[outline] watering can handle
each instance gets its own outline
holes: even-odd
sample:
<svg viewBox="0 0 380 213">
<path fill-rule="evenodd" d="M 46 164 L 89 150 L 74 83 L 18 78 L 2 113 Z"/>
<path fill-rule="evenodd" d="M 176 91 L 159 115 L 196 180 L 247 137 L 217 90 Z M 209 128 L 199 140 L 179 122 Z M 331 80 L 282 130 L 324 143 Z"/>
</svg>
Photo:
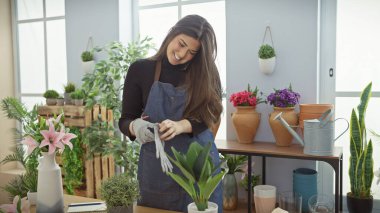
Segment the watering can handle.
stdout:
<svg viewBox="0 0 380 213">
<path fill-rule="evenodd" d="M 349 128 L 349 122 L 344 118 L 338 118 L 334 120 L 334 122 L 338 120 L 342 120 L 346 121 L 347 125 L 346 129 L 337 137 L 332 141 L 334 142 L 346 132 Z"/>
<path fill-rule="evenodd" d="M 321 128 L 325 126 L 330 120 L 333 114 L 333 111 L 330 109 L 328 109 L 328 110 L 324 112 L 318 120 L 320 121 L 320 125 L 319 125 Z"/>
</svg>

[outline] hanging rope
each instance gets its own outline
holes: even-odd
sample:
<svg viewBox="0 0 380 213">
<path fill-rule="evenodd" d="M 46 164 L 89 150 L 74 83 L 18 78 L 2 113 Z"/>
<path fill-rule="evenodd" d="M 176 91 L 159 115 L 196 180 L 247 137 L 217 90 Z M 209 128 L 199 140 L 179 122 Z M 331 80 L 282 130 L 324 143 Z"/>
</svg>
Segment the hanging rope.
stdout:
<svg viewBox="0 0 380 213">
<path fill-rule="evenodd" d="M 273 49 L 275 49 L 274 46 L 273 40 L 272 37 L 271 29 L 268 25 L 265 30 L 264 36 L 263 39 L 262 44 L 264 44 L 267 32 L 268 30 L 269 32 L 269 34 Z"/>
</svg>

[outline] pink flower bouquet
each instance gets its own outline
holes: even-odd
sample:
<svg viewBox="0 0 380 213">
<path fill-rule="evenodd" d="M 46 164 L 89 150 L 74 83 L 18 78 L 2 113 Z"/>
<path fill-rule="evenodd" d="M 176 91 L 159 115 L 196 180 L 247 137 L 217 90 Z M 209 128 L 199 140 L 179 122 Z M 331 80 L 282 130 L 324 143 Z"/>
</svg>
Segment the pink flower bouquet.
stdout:
<svg viewBox="0 0 380 213">
<path fill-rule="evenodd" d="M 31 134 L 32 131 L 25 131 L 28 132 L 23 139 L 22 144 L 27 145 L 28 149 L 28 156 L 35 150 L 47 152 L 50 154 L 54 153 L 57 149 L 59 152 L 63 152 L 66 144 L 70 149 L 74 148 L 70 140 L 77 137 L 75 134 L 69 133 L 69 129 L 63 125 L 63 120 L 64 118 L 62 113 L 58 117 L 45 120 L 44 118 L 41 118 L 40 122 L 34 125 L 37 126 L 31 129 L 37 130 Z"/>
</svg>

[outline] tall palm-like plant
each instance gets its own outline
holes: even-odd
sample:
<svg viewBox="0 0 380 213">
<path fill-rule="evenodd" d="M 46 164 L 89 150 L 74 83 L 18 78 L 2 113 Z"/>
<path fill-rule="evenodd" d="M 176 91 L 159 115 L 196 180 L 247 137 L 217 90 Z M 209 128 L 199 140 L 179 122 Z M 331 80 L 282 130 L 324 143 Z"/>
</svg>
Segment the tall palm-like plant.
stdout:
<svg viewBox="0 0 380 213">
<path fill-rule="evenodd" d="M 367 198 L 371 196 L 371 188 L 373 177 L 373 161 L 372 154 L 373 150 L 371 138 L 367 141 L 366 127 L 365 120 L 365 115 L 367 107 L 371 94 L 372 82 L 366 86 L 366 87 L 361 94 L 360 103 L 357 108 L 352 110 L 350 125 L 350 155 L 349 173 L 351 188 L 351 192 L 354 197 L 363 198 Z"/>
</svg>

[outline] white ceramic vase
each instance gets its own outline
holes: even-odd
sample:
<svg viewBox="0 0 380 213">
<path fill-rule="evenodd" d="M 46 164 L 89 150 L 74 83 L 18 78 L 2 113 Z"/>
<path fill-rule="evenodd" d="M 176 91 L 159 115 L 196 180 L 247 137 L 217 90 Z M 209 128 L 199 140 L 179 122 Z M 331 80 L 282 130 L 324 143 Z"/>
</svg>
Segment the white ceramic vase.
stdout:
<svg viewBox="0 0 380 213">
<path fill-rule="evenodd" d="M 46 151 L 42 153 L 43 156 L 39 158 L 38 173 L 37 199 L 37 213 L 49 213 L 53 212 L 58 213 L 64 213 L 64 205 L 63 192 L 62 181 L 61 170 L 59 166 L 55 160 L 55 153 L 49 155 Z"/>
<path fill-rule="evenodd" d="M 94 70 L 95 66 L 95 62 L 93 61 L 85 61 L 87 62 L 82 62 L 82 66 L 84 71 L 84 73 L 92 73 Z"/>
<path fill-rule="evenodd" d="M 187 208 L 188 208 L 188 213 L 218 213 L 218 206 L 217 204 L 212 202 L 208 202 L 208 207 L 207 209 L 203 211 L 199 211 L 197 208 L 197 207 L 194 202 L 193 202 L 189 204 Z"/>
<path fill-rule="evenodd" d="M 27 194 L 28 200 L 30 205 L 36 205 L 37 199 L 37 192 L 32 192 L 28 191 Z"/>
<path fill-rule="evenodd" d="M 276 57 L 271 57 L 273 58 L 263 59 L 259 58 L 259 67 L 262 73 L 266 74 L 267 75 L 272 74 L 274 71 L 276 63 Z"/>
</svg>

